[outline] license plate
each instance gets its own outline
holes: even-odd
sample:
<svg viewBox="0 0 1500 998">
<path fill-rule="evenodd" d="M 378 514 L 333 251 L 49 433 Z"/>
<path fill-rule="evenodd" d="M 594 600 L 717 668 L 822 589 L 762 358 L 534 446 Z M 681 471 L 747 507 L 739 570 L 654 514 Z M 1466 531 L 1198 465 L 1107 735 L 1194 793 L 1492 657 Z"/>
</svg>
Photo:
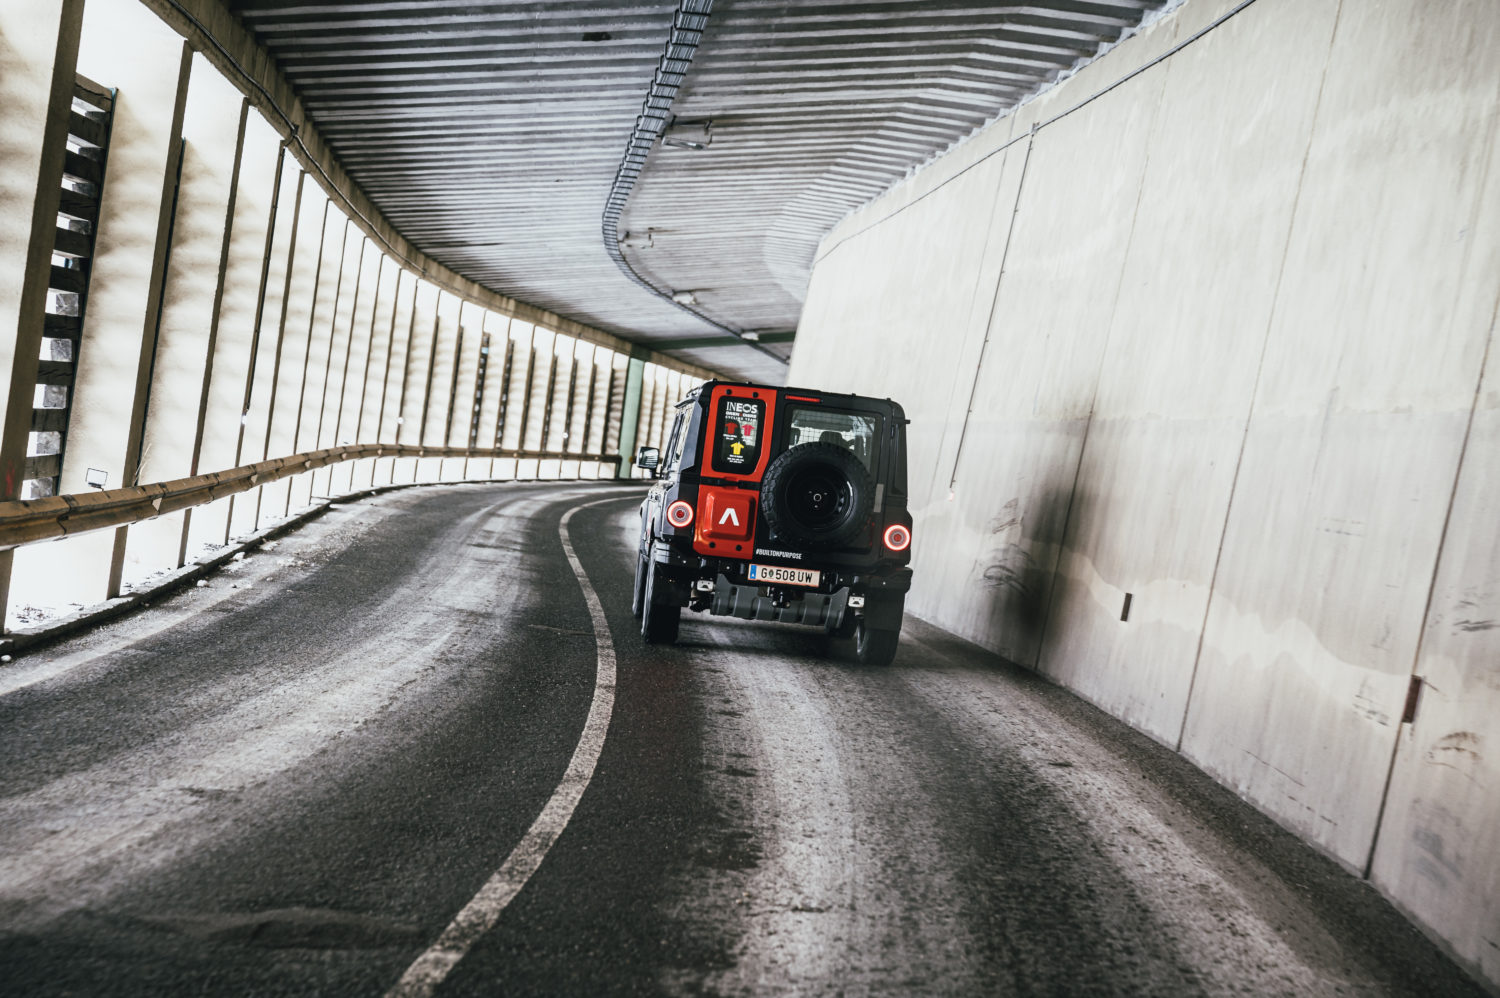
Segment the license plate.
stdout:
<svg viewBox="0 0 1500 998">
<path fill-rule="evenodd" d="M 820 571 L 790 567 L 750 564 L 748 579 L 756 582 L 815 587 L 820 584 Z"/>
</svg>

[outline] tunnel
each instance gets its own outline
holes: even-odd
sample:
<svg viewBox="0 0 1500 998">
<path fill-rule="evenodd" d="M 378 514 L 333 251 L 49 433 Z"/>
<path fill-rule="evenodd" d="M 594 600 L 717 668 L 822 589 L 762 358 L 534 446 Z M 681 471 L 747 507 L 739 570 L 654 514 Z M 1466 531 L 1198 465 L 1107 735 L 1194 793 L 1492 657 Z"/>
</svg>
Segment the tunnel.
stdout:
<svg viewBox="0 0 1500 998">
<path fill-rule="evenodd" d="M 539 2 L 528 0 L 8 0 L 0 5 L 0 348 L 0 978 L 14 994 L 1385 994 L 1500 995 L 1500 359 L 1500 8 L 1480 0 L 1058 0 L 1002 5 L 918 0 Z M 908 562 L 889 664 L 876 664 L 835 625 L 875 619 L 863 589 L 817 601 L 709 573 L 682 586 L 669 640 L 638 619 L 653 528 L 724 395 L 800 404 L 864 398 L 904 462 L 899 485 L 872 462 L 858 524 Z M 859 448 L 863 424 L 811 421 L 805 440 Z M 729 409 L 734 446 L 755 447 L 762 410 Z"/>
</svg>

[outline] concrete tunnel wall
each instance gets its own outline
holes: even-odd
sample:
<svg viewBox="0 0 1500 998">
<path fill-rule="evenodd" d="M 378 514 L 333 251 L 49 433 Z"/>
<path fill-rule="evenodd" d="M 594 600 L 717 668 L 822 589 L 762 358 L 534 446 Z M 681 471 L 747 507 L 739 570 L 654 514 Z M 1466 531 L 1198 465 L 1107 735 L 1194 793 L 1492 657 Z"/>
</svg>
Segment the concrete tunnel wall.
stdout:
<svg viewBox="0 0 1500 998">
<path fill-rule="evenodd" d="M 893 396 L 909 412 L 916 582 L 907 609 L 1060 682 L 1168 745 L 1373 884 L 1493 986 L 1500 981 L 1500 358 L 1492 358 L 1500 283 L 1500 7 L 1484 2 L 1289 0 L 1190 0 L 1072 77 L 931 163 L 831 231 L 817 256 L 788 383 Z M 1421 682 L 1413 722 L 1403 723 L 1414 676 Z"/>
</svg>

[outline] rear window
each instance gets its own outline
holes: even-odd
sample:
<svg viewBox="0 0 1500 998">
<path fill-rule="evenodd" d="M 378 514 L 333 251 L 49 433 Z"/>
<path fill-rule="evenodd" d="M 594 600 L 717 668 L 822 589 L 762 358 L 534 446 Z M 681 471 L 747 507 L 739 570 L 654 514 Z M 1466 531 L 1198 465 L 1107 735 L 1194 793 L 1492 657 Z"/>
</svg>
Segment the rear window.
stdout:
<svg viewBox="0 0 1500 998">
<path fill-rule="evenodd" d="M 720 400 L 714 428 L 715 432 L 712 455 L 712 465 L 716 471 L 734 474 L 749 474 L 755 469 L 760 452 L 765 409 L 764 401 L 727 397 Z"/>
<path fill-rule="evenodd" d="M 791 409 L 788 423 L 786 447 L 790 448 L 801 444 L 822 442 L 835 444 L 854 453 L 873 476 L 875 472 L 874 455 L 881 427 L 881 417 L 871 413 L 857 413 L 826 408 L 797 407 Z"/>
</svg>

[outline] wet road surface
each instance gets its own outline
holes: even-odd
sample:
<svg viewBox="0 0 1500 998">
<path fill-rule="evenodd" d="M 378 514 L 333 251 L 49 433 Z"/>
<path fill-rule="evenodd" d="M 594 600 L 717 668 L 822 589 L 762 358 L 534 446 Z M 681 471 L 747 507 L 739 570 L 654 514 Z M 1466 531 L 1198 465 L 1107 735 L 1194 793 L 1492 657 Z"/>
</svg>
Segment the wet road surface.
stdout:
<svg viewBox="0 0 1500 998">
<path fill-rule="evenodd" d="M 437 995 L 667 995 L 1482 994 L 1374 893 L 1168 752 L 1066 693 L 911 618 L 894 666 L 868 669 L 815 631 L 686 615 L 676 647 L 642 646 L 629 610 L 636 487 L 514 484 L 413 489 L 351 503 L 150 610 L 0 668 L 0 992 L 17 995 L 385 995 L 547 816 L 563 785 L 583 790 L 524 885 L 434 985 Z M 563 779 L 602 693 L 608 729 L 585 783 Z M 566 531 L 603 614 L 604 644 L 562 543 L 558 522 L 577 506 Z M 599 683 L 602 643 L 613 651 L 616 684 Z"/>
</svg>

